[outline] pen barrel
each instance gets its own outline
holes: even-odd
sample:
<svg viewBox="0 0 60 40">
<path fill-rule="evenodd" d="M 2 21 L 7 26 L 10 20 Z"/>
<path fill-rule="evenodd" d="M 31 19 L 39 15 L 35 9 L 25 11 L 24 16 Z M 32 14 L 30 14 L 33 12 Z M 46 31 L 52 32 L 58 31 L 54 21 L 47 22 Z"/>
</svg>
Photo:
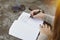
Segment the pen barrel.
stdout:
<svg viewBox="0 0 60 40">
<path fill-rule="evenodd" d="M 38 12 L 34 12 L 33 15 L 36 15 L 41 12 L 39 10 Z"/>
<path fill-rule="evenodd" d="M 33 18 L 33 16 L 38 14 L 39 13 L 41 12 L 39 10 L 38 12 L 34 12 L 32 17 L 32 15 L 29 17 Z"/>
</svg>

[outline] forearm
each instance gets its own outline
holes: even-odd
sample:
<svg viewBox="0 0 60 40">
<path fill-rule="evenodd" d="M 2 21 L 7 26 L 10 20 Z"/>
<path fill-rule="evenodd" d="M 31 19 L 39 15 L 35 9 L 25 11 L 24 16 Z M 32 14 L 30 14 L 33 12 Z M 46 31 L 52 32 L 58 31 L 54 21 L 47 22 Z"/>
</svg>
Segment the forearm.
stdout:
<svg viewBox="0 0 60 40">
<path fill-rule="evenodd" d="M 51 24 L 52 27 L 54 23 L 54 16 L 53 16 L 46 14 L 45 13 L 44 20 L 44 21 L 49 22 L 47 23 Z"/>
</svg>

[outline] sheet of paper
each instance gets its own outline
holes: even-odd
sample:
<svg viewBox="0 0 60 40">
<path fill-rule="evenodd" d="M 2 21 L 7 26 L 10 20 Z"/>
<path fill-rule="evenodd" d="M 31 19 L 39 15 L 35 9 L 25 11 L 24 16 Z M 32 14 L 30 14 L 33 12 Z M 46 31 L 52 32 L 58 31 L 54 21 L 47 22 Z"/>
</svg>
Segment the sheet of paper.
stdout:
<svg viewBox="0 0 60 40">
<path fill-rule="evenodd" d="M 43 20 L 33 19 L 35 18 L 30 18 L 30 14 L 29 14 L 25 12 L 23 12 L 19 18 L 17 19 L 19 20 L 14 21 L 14 22 L 11 27 L 9 31 L 9 34 L 18 38 L 20 38 L 24 40 L 36 40 L 36 38 L 39 32 L 39 25 L 41 24 L 42 25 L 43 24 Z"/>
</svg>

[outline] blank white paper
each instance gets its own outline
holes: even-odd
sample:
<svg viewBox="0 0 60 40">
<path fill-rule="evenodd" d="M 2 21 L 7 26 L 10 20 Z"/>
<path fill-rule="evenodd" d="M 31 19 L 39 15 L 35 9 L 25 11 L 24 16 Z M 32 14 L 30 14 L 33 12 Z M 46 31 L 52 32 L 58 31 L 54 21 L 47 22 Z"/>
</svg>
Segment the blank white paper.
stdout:
<svg viewBox="0 0 60 40">
<path fill-rule="evenodd" d="M 17 21 L 16 19 L 12 25 L 9 30 L 9 34 L 18 38 L 25 40 L 36 40 L 36 38 L 39 32 L 39 25 L 41 24 L 42 25 L 43 24 L 43 20 L 36 19 L 34 18 L 30 18 L 30 14 L 29 14 L 25 12 L 24 11 L 18 19 Z"/>
</svg>

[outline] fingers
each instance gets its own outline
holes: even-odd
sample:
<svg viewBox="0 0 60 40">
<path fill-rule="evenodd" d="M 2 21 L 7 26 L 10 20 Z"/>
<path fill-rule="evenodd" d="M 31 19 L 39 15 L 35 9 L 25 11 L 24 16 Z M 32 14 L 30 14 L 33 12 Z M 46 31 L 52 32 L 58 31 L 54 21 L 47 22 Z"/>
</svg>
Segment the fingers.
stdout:
<svg viewBox="0 0 60 40">
<path fill-rule="evenodd" d="M 48 36 L 52 34 L 51 30 L 50 29 L 50 25 L 49 27 L 46 23 L 44 26 L 43 24 L 41 29 L 40 27 L 40 32 L 46 34 Z"/>
<path fill-rule="evenodd" d="M 51 30 L 50 26 L 48 26 L 48 29 Z"/>
<path fill-rule="evenodd" d="M 45 24 L 45 28 L 48 28 L 48 26 L 49 25 Z"/>
<path fill-rule="evenodd" d="M 46 24 L 41 26 L 40 24 L 41 28 L 48 29 L 50 30 L 51 29 L 50 26 L 49 26 Z"/>
<path fill-rule="evenodd" d="M 42 25 L 42 29 L 43 28 L 46 26 Z"/>
<path fill-rule="evenodd" d="M 30 16 L 30 17 L 39 19 L 43 19 L 45 15 L 46 14 L 42 13 L 42 10 L 36 9 L 38 10 L 35 10 L 31 11 Z M 38 14 L 34 15 L 34 14 L 38 12 L 39 10 L 40 12 Z"/>
</svg>

